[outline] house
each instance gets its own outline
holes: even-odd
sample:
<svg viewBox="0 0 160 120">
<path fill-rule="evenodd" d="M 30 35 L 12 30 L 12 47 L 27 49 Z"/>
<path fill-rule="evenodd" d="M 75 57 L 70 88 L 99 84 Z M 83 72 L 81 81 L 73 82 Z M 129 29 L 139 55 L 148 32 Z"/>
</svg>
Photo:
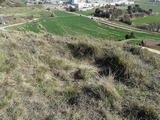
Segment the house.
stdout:
<svg viewBox="0 0 160 120">
<path fill-rule="evenodd" d="M 152 41 L 147 41 L 143 40 L 142 43 L 143 46 L 160 46 L 160 42 Z"/>
</svg>

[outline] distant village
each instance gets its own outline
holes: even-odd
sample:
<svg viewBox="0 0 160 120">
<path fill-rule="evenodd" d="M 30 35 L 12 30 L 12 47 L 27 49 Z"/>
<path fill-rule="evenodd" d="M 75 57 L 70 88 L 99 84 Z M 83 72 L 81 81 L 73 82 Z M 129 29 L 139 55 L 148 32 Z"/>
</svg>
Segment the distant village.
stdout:
<svg viewBox="0 0 160 120">
<path fill-rule="evenodd" d="M 92 9 L 94 7 L 99 7 L 107 5 L 129 5 L 134 4 L 134 1 L 132 0 L 71 0 L 67 1 L 59 0 L 28 0 L 28 3 L 33 4 L 54 4 L 65 5 L 69 5 L 76 8 L 84 10 L 82 9 Z"/>
</svg>

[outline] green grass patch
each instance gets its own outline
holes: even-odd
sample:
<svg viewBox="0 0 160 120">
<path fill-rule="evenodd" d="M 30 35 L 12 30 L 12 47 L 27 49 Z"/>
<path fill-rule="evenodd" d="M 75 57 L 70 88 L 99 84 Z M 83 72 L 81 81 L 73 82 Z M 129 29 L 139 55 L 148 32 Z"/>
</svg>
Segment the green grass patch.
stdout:
<svg viewBox="0 0 160 120">
<path fill-rule="evenodd" d="M 143 41 L 139 40 L 131 40 L 127 43 L 135 44 L 139 44 Z"/>
<path fill-rule="evenodd" d="M 94 13 L 95 11 L 95 9 L 90 9 L 92 10 L 82 11 L 77 11 L 77 13 L 89 16 L 90 15 Z"/>
<path fill-rule="evenodd" d="M 54 11 L 54 13 L 57 17 L 52 18 L 48 17 L 44 18 L 41 18 L 39 24 L 40 24 L 49 32 L 53 34 L 62 36 L 70 34 L 71 35 L 75 35 L 77 36 L 84 35 L 96 38 L 108 39 L 113 40 L 123 40 L 125 39 L 125 35 L 130 33 L 129 31 L 116 29 L 103 26 L 90 19 L 80 16 L 76 16 L 72 14 L 63 12 L 61 11 Z M 35 26 L 35 23 L 29 23 L 25 26 L 18 26 L 13 29 L 15 29 L 21 31 L 27 31 L 40 32 L 40 30 L 38 30 L 37 23 Z M 139 33 L 135 33 L 136 37 L 142 39 L 156 40 L 160 40 L 160 35 L 156 35 Z M 20 28 L 22 29 L 19 29 Z"/>
<path fill-rule="evenodd" d="M 133 26 L 135 26 L 143 24 L 147 24 L 155 22 L 159 22 L 160 20 L 160 15 L 155 15 L 157 16 L 150 16 L 139 18 L 134 19 L 133 22 Z M 154 13 L 155 12 L 159 12 L 160 14 L 160 7 L 159 6 L 145 5 L 140 5 L 140 8 L 147 10 L 152 9 Z"/>
<path fill-rule="evenodd" d="M 156 15 L 158 16 L 149 16 L 141 18 L 134 19 L 133 21 L 133 25 L 136 26 L 138 25 L 151 23 L 155 22 L 159 22 L 160 20 L 160 15 Z"/>
<path fill-rule="evenodd" d="M 147 10 L 152 9 L 154 13 L 155 12 L 159 12 L 160 14 L 160 6 L 154 6 L 145 4 L 141 4 L 140 7 L 141 8 Z"/>
</svg>

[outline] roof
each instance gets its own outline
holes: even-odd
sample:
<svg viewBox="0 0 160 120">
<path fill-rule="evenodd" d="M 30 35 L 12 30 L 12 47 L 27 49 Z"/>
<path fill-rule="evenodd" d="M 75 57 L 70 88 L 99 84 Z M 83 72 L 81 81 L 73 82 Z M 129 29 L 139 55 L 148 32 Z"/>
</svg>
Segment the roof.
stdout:
<svg viewBox="0 0 160 120">
<path fill-rule="evenodd" d="M 156 46 L 160 46 L 160 42 L 152 41 L 147 41 L 143 40 L 142 43 L 146 45 Z"/>
</svg>

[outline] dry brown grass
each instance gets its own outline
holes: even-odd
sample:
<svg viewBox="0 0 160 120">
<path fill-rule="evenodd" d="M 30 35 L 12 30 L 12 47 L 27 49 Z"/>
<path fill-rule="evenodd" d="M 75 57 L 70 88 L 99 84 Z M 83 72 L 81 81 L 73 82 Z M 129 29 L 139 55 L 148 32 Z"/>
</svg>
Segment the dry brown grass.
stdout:
<svg viewBox="0 0 160 120">
<path fill-rule="evenodd" d="M 97 120 L 101 119 L 110 120 L 123 120 L 127 119 L 136 120 L 160 120 L 159 116 L 160 112 L 160 75 L 159 73 L 160 57 L 138 48 L 138 47 L 112 41 L 96 39 L 92 39 L 85 37 L 76 37 L 68 36 L 64 37 L 54 36 L 48 33 L 42 34 L 11 32 L 0 32 L 0 119 L 40 119 L 53 120 Z"/>
</svg>

